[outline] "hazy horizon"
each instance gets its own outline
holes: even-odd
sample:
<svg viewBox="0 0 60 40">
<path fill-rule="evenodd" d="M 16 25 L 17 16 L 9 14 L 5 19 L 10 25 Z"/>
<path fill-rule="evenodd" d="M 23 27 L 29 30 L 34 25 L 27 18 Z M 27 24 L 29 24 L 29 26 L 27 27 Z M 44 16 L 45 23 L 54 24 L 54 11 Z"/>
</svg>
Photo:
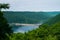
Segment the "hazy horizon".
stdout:
<svg viewBox="0 0 60 40">
<path fill-rule="evenodd" d="M 12 11 L 13 12 L 60 12 L 59 10 L 55 11 L 57 10 L 53 11 Z M 10 11 L 12 10 L 1 10 L 4 11 Z"/>
</svg>

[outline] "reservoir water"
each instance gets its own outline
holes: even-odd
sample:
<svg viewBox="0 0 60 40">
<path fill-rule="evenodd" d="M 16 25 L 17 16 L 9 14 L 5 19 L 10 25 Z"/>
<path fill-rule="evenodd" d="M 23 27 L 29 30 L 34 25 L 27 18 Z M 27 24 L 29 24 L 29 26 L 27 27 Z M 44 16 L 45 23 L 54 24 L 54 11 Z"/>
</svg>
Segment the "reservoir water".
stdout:
<svg viewBox="0 0 60 40">
<path fill-rule="evenodd" d="M 21 27 L 19 26 L 14 27 L 13 30 L 15 33 L 20 32 L 22 33 L 30 31 L 39 27 L 40 26 L 29 26 L 31 25 L 27 26 L 23 26 L 23 24 Z"/>
<path fill-rule="evenodd" d="M 39 25 L 13 25 L 12 30 L 13 28 L 14 33 L 22 32 L 20 33 L 22 33 L 30 31 L 35 29 L 39 27 Z M 41 24 L 40 23 L 40 25 L 41 25 Z"/>
</svg>

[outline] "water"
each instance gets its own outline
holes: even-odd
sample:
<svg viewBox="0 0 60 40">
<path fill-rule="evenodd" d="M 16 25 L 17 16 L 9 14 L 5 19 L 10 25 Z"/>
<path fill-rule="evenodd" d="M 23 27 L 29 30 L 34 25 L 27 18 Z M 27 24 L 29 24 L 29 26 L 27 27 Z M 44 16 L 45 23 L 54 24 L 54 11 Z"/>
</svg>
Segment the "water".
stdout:
<svg viewBox="0 0 60 40">
<path fill-rule="evenodd" d="M 39 27 L 38 25 L 23 25 L 19 26 L 17 25 L 16 27 L 16 24 L 13 28 L 14 33 L 22 32 L 20 33 L 22 33 L 30 31 L 35 29 Z"/>
</svg>

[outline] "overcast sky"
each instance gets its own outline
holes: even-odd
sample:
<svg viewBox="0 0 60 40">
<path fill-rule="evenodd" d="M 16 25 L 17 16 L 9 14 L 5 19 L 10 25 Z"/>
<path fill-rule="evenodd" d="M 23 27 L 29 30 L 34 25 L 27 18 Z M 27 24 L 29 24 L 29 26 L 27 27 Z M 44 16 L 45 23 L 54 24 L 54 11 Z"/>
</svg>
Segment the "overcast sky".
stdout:
<svg viewBox="0 0 60 40">
<path fill-rule="evenodd" d="M 13 11 L 60 11 L 60 0 L 0 0 L 0 3 L 9 3 L 10 5 L 10 9 L 8 10 Z"/>
</svg>

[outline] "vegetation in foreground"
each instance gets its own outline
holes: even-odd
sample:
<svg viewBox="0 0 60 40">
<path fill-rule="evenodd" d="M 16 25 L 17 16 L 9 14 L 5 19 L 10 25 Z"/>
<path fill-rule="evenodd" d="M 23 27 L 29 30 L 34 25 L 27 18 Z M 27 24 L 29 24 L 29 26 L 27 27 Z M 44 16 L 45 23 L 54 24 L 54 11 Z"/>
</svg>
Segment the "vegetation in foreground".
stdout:
<svg viewBox="0 0 60 40">
<path fill-rule="evenodd" d="M 7 21 L 3 15 L 3 12 L 1 10 L 4 9 L 8 9 L 9 8 L 8 4 L 0 4 L 0 36 L 0 40 L 9 40 L 9 36 L 8 38 L 7 34 L 10 35 L 11 35 L 12 31 L 11 28 L 7 22 Z"/>
</svg>

